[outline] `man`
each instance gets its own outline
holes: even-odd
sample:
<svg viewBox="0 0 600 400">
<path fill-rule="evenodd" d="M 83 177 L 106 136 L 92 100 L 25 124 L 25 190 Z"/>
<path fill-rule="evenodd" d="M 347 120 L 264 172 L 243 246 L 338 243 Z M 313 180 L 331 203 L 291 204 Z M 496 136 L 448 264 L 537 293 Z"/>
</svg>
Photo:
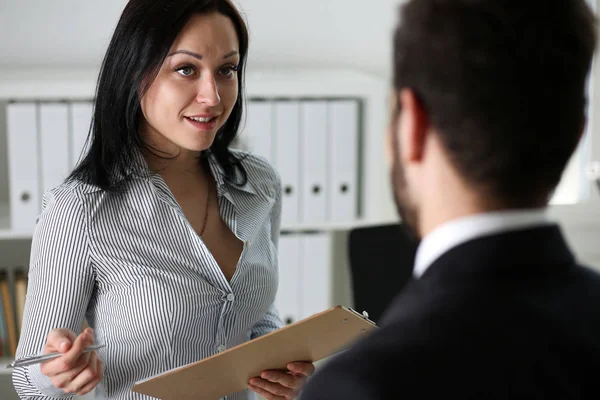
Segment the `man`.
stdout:
<svg viewBox="0 0 600 400">
<path fill-rule="evenodd" d="M 583 0 L 411 0 L 404 6 L 394 40 L 394 87 L 392 118 L 388 141 L 395 198 L 402 219 L 421 238 L 414 267 L 415 278 L 386 311 L 378 330 L 326 364 L 307 384 L 302 400 L 434 399 L 456 395 L 462 399 L 569 399 L 600 398 L 600 275 L 577 264 L 558 226 L 548 220 L 544 210 L 585 127 L 586 81 L 596 44 L 594 16 Z"/>
</svg>

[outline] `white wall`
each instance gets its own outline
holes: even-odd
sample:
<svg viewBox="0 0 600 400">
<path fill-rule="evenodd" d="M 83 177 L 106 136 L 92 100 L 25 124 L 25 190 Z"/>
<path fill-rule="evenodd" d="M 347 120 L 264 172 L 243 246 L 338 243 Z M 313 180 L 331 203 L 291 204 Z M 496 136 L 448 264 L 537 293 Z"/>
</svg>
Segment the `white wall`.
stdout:
<svg viewBox="0 0 600 400">
<path fill-rule="evenodd" d="M 300 1 L 284 0 L 234 0 L 246 15 L 249 22 L 251 41 L 249 70 L 274 69 L 280 67 L 311 68 L 349 68 L 375 75 L 387 82 L 390 68 L 391 36 L 399 5 L 404 0 L 307 0 Z M 0 68 L 18 69 L 24 66 L 23 75 L 30 77 L 41 76 L 50 69 L 59 69 L 64 76 L 74 75 L 77 69 L 89 67 L 93 70 L 98 66 L 126 0 L 0 0 Z M 600 209 L 597 189 L 592 187 L 592 198 L 595 202 L 580 210 L 561 209 L 555 213 L 561 221 L 569 222 L 575 247 L 587 259 L 600 260 L 592 233 L 600 232 L 599 212 L 586 212 L 591 209 Z M 600 138 L 600 109 L 597 105 L 592 112 L 594 138 Z M 395 210 L 388 200 L 382 204 L 384 219 L 395 219 Z M 593 155 L 600 160 L 600 140 L 592 139 Z M 599 100 L 600 79 L 595 79 L 594 97 Z M 594 66 L 595 76 L 600 76 L 600 63 Z M 0 80 L 0 91 L 7 85 Z M 0 180 L 4 175 L 0 161 Z M 585 226 L 579 229 L 579 221 L 583 221 Z M 386 174 L 385 166 L 381 165 L 382 174 Z M 597 0 L 588 0 L 595 5 Z M 39 72 L 30 72 L 32 67 Z M 389 196 L 389 191 L 382 196 Z"/>
<path fill-rule="evenodd" d="M 283 0 L 234 0 L 247 16 L 251 37 L 250 68 L 268 68 L 288 66 L 313 68 L 334 67 L 346 67 L 385 76 L 389 70 L 391 31 L 394 24 L 398 0 L 305 0 L 301 1 Z M 95 66 L 99 64 L 126 0 L 1 0 L 0 8 L 0 67 L 29 66 Z"/>
</svg>

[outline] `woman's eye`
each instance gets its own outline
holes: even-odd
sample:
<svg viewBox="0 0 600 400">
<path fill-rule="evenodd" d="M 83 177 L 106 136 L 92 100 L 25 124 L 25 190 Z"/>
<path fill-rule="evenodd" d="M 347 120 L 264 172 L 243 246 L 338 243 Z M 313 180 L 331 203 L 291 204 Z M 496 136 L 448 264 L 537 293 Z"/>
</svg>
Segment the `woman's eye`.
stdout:
<svg viewBox="0 0 600 400">
<path fill-rule="evenodd" d="M 231 77 L 238 71 L 238 67 L 236 66 L 228 66 L 230 67 L 225 67 L 220 70 L 220 74 L 223 76 L 227 77 Z"/>
<path fill-rule="evenodd" d="M 180 75 L 185 76 L 189 76 L 193 75 L 195 71 L 193 67 L 187 66 L 183 67 L 181 67 L 176 69 L 176 70 Z"/>
</svg>

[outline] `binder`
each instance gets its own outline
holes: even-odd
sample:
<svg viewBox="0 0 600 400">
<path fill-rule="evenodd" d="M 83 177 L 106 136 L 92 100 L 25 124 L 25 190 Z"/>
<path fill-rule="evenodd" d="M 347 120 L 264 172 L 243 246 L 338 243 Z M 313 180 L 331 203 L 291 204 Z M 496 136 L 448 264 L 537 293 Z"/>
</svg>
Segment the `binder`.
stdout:
<svg viewBox="0 0 600 400">
<path fill-rule="evenodd" d="M 74 168 L 83 157 L 88 148 L 87 140 L 90 129 L 93 116 L 93 106 L 91 102 L 84 102 L 80 103 L 70 103 L 70 123 L 71 127 L 70 138 L 70 162 L 71 168 Z"/>
<path fill-rule="evenodd" d="M 5 306 L 0 290 L 0 357 L 11 356 L 9 346 L 9 340 L 8 327 L 5 318 L 5 312 L 6 304 Z"/>
<path fill-rule="evenodd" d="M 38 158 L 38 118 L 37 107 L 35 103 L 12 103 L 7 106 L 7 141 L 10 217 L 11 231 L 17 234 L 31 235 L 34 231 L 36 219 L 41 207 L 41 198 L 39 193 Z"/>
<path fill-rule="evenodd" d="M 269 163 L 273 163 L 273 137 L 272 133 L 273 127 L 273 118 L 272 103 L 268 101 L 250 101 L 248 104 L 248 111 L 246 115 L 246 122 L 243 130 L 241 134 L 240 139 L 249 152 L 265 158 Z"/>
<path fill-rule="evenodd" d="M 283 196 L 282 205 L 282 225 L 286 225 L 297 224 L 300 220 L 300 154 L 299 150 L 300 144 L 300 104 L 296 101 L 279 101 L 274 104 L 275 127 L 273 132 L 275 141 L 274 164 L 280 175 L 282 183 Z"/>
<path fill-rule="evenodd" d="M 328 115 L 329 119 L 329 138 L 330 148 L 329 167 L 330 177 L 328 189 L 329 193 L 329 200 L 330 220 L 338 222 L 353 221 L 358 215 L 357 207 L 358 185 L 358 155 L 359 125 L 359 105 L 357 100 L 337 100 L 329 103 Z"/>
<path fill-rule="evenodd" d="M 279 241 L 279 265 L 278 269 L 279 281 L 278 289 L 275 301 L 275 305 L 283 322 L 287 324 L 293 323 L 300 320 L 300 303 L 301 299 L 300 276 L 300 236 L 292 234 L 285 234 L 280 236 Z"/>
<path fill-rule="evenodd" d="M 6 351 L 13 357 L 16 353 L 18 339 L 18 335 L 15 316 L 14 312 L 15 308 L 10 291 L 8 278 L 5 272 L 1 272 L 0 275 L 0 295 L 3 306 L 4 313 L 0 316 L 4 321 L 7 333 L 7 342 Z"/>
<path fill-rule="evenodd" d="M 327 221 L 327 200 L 326 196 L 327 188 L 327 160 L 329 148 L 328 144 L 327 119 L 327 101 L 302 101 L 301 106 L 301 135 L 302 141 L 300 149 L 301 155 L 301 169 L 302 179 L 301 188 L 302 192 L 301 199 L 301 218 L 302 222 L 318 223 Z"/>
<path fill-rule="evenodd" d="M 16 310 L 17 330 L 20 335 L 21 330 L 26 299 L 27 283 L 27 277 L 25 272 L 21 271 L 17 271 L 15 275 L 15 302 Z"/>
<path fill-rule="evenodd" d="M 40 126 L 39 126 L 41 150 L 40 167 L 42 182 L 42 193 L 48 191 L 61 184 L 68 175 L 71 169 L 69 158 L 69 123 L 68 108 L 67 104 L 61 103 L 41 103 L 39 107 L 40 117 Z"/>
<path fill-rule="evenodd" d="M 347 308 L 337 306 L 304 320 L 298 322 L 200 361 L 177 368 L 136 383 L 132 391 L 165 400 L 180 400 L 195 399 L 214 400 L 246 389 L 250 379 L 259 375 L 265 369 L 285 369 L 288 363 L 294 361 L 305 361 L 314 362 L 339 352 L 374 329 L 376 325 L 365 316 Z"/>
<path fill-rule="evenodd" d="M 333 298 L 333 275 L 331 251 L 332 246 L 332 242 L 330 234 L 326 233 L 317 233 L 303 234 L 301 237 L 301 273 L 300 286 L 302 291 L 301 304 L 301 318 L 306 318 L 332 306 Z"/>
</svg>

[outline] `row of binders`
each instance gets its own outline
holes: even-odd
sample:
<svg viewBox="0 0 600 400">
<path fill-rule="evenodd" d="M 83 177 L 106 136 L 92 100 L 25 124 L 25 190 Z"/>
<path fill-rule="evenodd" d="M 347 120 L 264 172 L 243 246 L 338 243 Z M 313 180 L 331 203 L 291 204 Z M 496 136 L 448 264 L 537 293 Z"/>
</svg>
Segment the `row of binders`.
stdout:
<svg viewBox="0 0 600 400">
<path fill-rule="evenodd" d="M 0 357 L 14 357 L 20 333 L 26 295 L 27 285 L 27 280 L 25 272 L 9 270 L 7 271 L 0 271 Z"/>
<path fill-rule="evenodd" d="M 282 222 L 284 226 L 303 224 L 334 222 L 353 222 L 359 215 L 358 205 L 359 185 L 359 163 L 360 101 L 355 99 L 341 99 L 337 100 L 297 100 L 251 101 L 248 106 L 245 126 L 240 136 L 241 143 L 248 150 L 266 158 L 274 166 L 281 176 L 284 193 L 283 201 Z"/>
<path fill-rule="evenodd" d="M 360 101 L 352 99 L 336 100 L 278 100 L 274 101 L 252 100 L 248 102 L 245 125 L 239 137 L 243 148 L 266 158 L 279 171 L 284 189 L 282 220 L 283 225 L 335 222 L 351 222 L 358 217 Z M 16 102 L 7 105 L 7 121 L 10 228 L 16 234 L 32 235 L 44 192 L 60 184 L 68 175 L 80 158 L 85 146 L 92 117 L 92 102 Z"/>
<path fill-rule="evenodd" d="M 91 102 L 55 103 L 10 103 L 7 107 L 7 123 L 10 227 L 12 232 L 17 234 L 32 235 L 35 224 L 35 220 L 41 209 L 41 199 L 44 192 L 58 185 L 67 177 L 78 161 L 86 141 L 92 117 L 92 106 Z"/>
<path fill-rule="evenodd" d="M 332 238 L 331 234 L 323 232 L 318 233 L 282 234 L 279 240 L 279 285 L 275 303 L 282 321 L 286 324 L 290 324 L 320 312 L 333 306 L 333 296 L 334 284 L 333 275 Z"/>
</svg>

